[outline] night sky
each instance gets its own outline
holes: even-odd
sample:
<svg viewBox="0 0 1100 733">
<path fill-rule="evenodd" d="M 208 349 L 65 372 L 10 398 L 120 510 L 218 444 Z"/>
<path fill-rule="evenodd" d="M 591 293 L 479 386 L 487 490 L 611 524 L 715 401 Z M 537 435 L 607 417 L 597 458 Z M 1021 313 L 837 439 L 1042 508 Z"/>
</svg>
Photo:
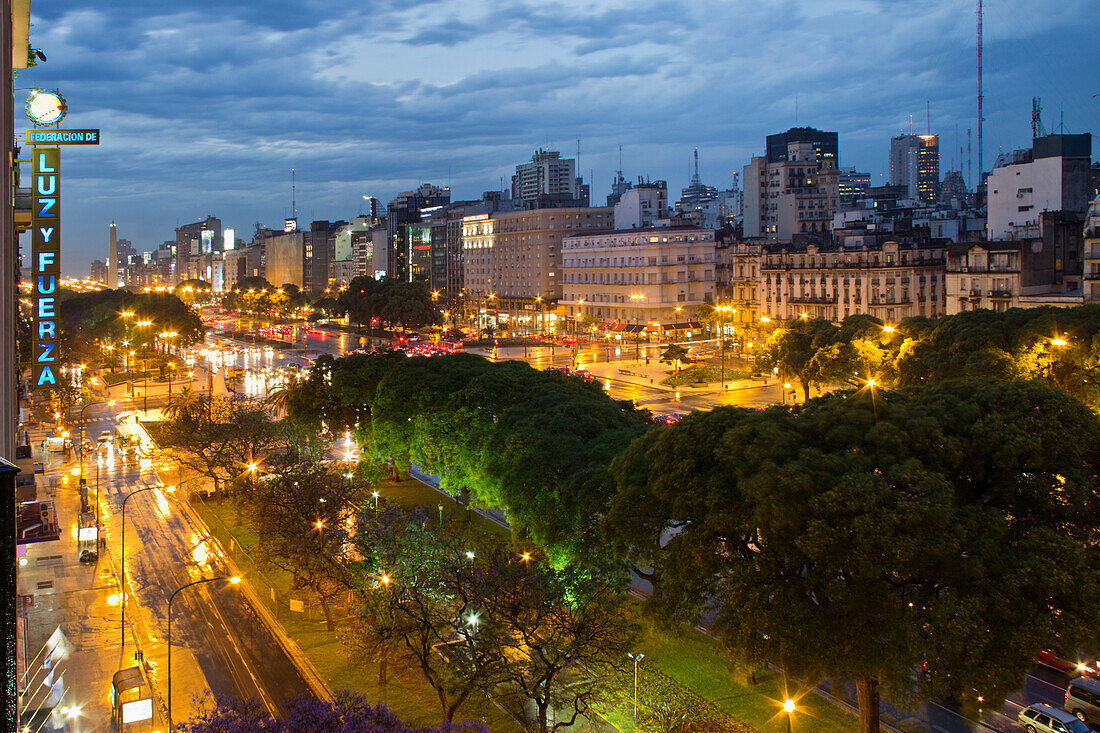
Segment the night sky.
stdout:
<svg viewBox="0 0 1100 733">
<path fill-rule="evenodd" d="M 931 130 L 941 135 L 942 171 L 958 166 L 968 127 L 976 130 L 975 7 L 970 0 L 838 0 L 702 2 L 655 0 L 576 2 L 255 0 L 109 1 L 92 4 L 60 0 L 32 0 L 31 44 L 42 49 L 49 61 L 17 74 L 16 87 L 58 88 L 70 103 L 63 128 L 102 128 L 102 146 L 68 149 L 63 152 L 64 269 L 85 276 L 91 259 L 105 257 L 109 221 L 141 251 L 173 237 L 173 227 L 214 214 L 247 241 L 256 222 L 277 226 L 290 211 L 290 168 L 296 168 L 300 220 L 349 218 L 361 211 L 363 194 L 387 200 L 423 181 L 452 186 L 453 198 L 473 198 L 508 181 L 515 165 L 546 145 L 573 157 L 581 137 L 581 169 L 599 203 L 608 192 L 622 144 L 624 175 L 667 179 L 673 202 L 688 179 L 692 147 L 699 146 L 702 181 L 724 189 L 750 157 L 763 151 L 765 135 L 792 127 L 796 123 L 840 132 L 841 163 L 872 173 L 873 184 L 883 183 L 890 135 L 927 130 L 926 103 L 931 102 Z M 1067 132 L 1100 132 L 1100 50 L 1095 42 L 1100 25 L 1096 0 L 985 0 L 986 168 L 1000 151 L 1029 146 L 1031 97 L 1041 96 L 1048 132 L 1063 120 Z M 29 122 L 19 114 L 17 133 Z"/>
</svg>

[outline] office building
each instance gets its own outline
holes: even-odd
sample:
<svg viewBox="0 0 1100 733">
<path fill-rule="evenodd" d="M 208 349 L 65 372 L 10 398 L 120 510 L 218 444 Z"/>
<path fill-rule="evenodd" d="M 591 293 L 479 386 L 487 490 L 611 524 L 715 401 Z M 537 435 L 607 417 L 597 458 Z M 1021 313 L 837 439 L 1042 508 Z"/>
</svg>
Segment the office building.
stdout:
<svg viewBox="0 0 1100 733">
<path fill-rule="evenodd" d="M 715 232 L 692 225 L 675 224 L 670 226 L 571 234 L 562 240 L 561 300 L 567 319 L 574 324 L 586 317 L 606 325 L 639 327 L 635 331 L 654 331 L 688 321 L 697 307 L 716 299 Z"/>
<path fill-rule="evenodd" d="M 840 167 L 838 171 L 838 198 L 843 203 L 849 203 L 865 195 L 870 188 L 870 174 L 858 171 L 853 167 Z"/>
<path fill-rule="evenodd" d="M 190 279 L 204 279 L 198 261 L 199 255 L 220 251 L 223 240 L 221 220 L 209 215 L 205 220 L 181 226 L 176 228 L 176 262 L 175 283 Z"/>
<path fill-rule="evenodd" d="M 313 296 L 318 296 L 331 289 L 330 275 L 337 231 L 348 223 L 343 221 L 333 222 L 319 220 L 311 222 L 309 231 L 301 230 L 281 233 L 264 239 L 265 251 L 265 276 L 276 287 L 291 283 Z"/>
<path fill-rule="evenodd" d="M 387 276 L 411 282 L 415 280 L 426 281 L 430 278 L 430 252 L 412 247 L 425 247 L 422 234 L 419 230 L 422 210 L 450 203 L 451 190 L 446 187 L 441 188 L 430 184 L 424 184 L 413 191 L 403 192 L 390 202 L 386 215 L 388 241 Z M 413 242 L 414 235 L 418 240 Z"/>
<path fill-rule="evenodd" d="M 106 285 L 109 277 L 107 264 L 104 261 L 96 259 L 91 263 L 90 274 L 90 279 L 96 282 Z"/>
<path fill-rule="evenodd" d="M 579 207 L 588 207 L 589 190 L 577 174 L 576 161 L 570 158 L 561 158 L 560 152 L 540 149 L 533 154 L 531 161 L 517 165 L 511 181 L 511 197 L 517 208 L 536 209 L 556 206 Z"/>
<path fill-rule="evenodd" d="M 612 229 L 614 212 L 608 207 L 581 208 L 557 208 L 477 214 L 464 216 L 462 240 L 464 288 L 468 297 L 483 298 L 491 294 L 496 298 L 531 301 L 538 297 L 547 302 L 560 299 L 561 242 L 565 236 L 586 231 Z"/>
<path fill-rule="evenodd" d="M 1034 139 L 1032 147 L 1000 156 L 987 180 L 988 204 L 988 235 L 991 240 L 1007 239 L 1017 235 L 1016 230 L 1023 227 L 1022 236 L 1032 237 L 1044 211 L 1069 211 L 1085 213 L 1090 201 L 1091 134 L 1079 134 L 1054 134 Z"/>
<path fill-rule="evenodd" d="M 766 160 L 769 164 L 790 160 L 790 143 L 809 143 L 818 158 L 825 160 L 830 159 L 834 161 L 839 161 L 838 133 L 818 130 L 810 127 L 792 128 L 785 132 L 766 136 Z"/>
<path fill-rule="evenodd" d="M 744 206 L 743 229 L 745 238 L 759 237 L 789 242 L 794 235 L 803 233 L 820 234 L 829 230 L 831 220 L 839 205 L 836 133 L 819 131 L 812 128 L 795 128 L 784 133 L 767 137 L 767 156 L 753 158 L 744 169 Z M 778 150 L 781 140 L 787 144 L 785 152 Z"/>
<path fill-rule="evenodd" d="M 910 199 L 931 205 L 937 201 L 939 193 L 939 146 L 938 135 L 910 135 L 898 135 L 891 139 L 889 157 L 889 181 L 891 185 L 905 186 Z"/>
</svg>

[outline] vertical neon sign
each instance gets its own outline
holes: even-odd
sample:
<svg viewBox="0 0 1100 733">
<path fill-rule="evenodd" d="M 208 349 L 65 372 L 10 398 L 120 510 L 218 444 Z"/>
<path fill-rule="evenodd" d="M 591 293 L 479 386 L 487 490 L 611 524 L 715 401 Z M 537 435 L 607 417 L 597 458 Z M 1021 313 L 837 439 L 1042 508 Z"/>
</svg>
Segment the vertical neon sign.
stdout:
<svg viewBox="0 0 1100 733">
<path fill-rule="evenodd" d="M 60 148 L 35 148 L 32 166 L 32 240 L 33 316 L 32 320 L 33 348 L 32 386 L 36 389 L 57 387 L 59 366 L 58 351 L 59 328 L 58 323 L 58 289 L 60 277 Z"/>
</svg>

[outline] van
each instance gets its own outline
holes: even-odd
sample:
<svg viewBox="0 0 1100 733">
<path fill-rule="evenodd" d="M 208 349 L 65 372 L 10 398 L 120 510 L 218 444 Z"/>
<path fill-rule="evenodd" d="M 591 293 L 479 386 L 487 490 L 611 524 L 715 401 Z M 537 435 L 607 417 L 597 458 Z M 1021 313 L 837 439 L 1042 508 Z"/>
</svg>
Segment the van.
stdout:
<svg viewBox="0 0 1100 733">
<path fill-rule="evenodd" d="M 1036 703 L 1022 709 L 1018 717 L 1020 723 L 1025 729 L 1027 733 L 1091 733 L 1090 727 L 1072 714 L 1046 704 Z"/>
<path fill-rule="evenodd" d="M 1074 715 L 1081 721 L 1087 723 L 1091 721 L 1100 721 L 1100 680 L 1089 677 L 1080 677 L 1069 682 L 1066 692 L 1064 709 Z"/>
</svg>

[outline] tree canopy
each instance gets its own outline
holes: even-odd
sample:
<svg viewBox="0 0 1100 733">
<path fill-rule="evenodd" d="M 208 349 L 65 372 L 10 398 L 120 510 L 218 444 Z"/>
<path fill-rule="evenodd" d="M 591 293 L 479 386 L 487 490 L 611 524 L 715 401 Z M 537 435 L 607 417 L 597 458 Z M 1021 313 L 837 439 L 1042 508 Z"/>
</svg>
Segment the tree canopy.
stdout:
<svg viewBox="0 0 1100 733">
<path fill-rule="evenodd" d="M 512 522 L 529 530 L 537 540 L 565 549 L 581 541 L 595 517 L 606 505 L 609 488 L 605 470 L 609 460 L 647 426 L 646 412 L 608 398 L 596 384 L 555 372 L 540 372 L 521 362 L 494 363 L 470 354 L 406 358 L 398 352 L 378 355 L 355 355 L 341 359 L 318 358 L 309 378 L 293 389 L 286 406 L 292 418 L 316 425 L 325 424 L 335 431 L 357 428 L 359 445 L 378 461 L 391 461 L 403 470 L 412 463 L 439 477 L 445 491 L 506 512 Z"/>
<path fill-rule="evenodd" d="M 967 379 L 899 392 L 866 389 L 819 398 L 800 408 L 774 407 L 762 412 L 729 407 L 689 416 L 676 425 L 653 430 L 635 441 L 610 467 L 618 490 L 602 527 L 620 553 L 656 577 L 651 605 L 671 618 L 695 620 L 702 616 L 741 661 L 769 661 L 804 679 L 845 678 L 856 681 L 861 703 L 861 731 L 877 730 L 878 686 L 899 700 L 953 698 L 970 710 L 980 694 L 989 706 L 1015 689 L 1037 650 L 1054 641 L 1074 649 L 1093 639 L 1100 606 L 1100 561 L 1096 530 L 1100 523 L 1100 424 L 1083 404 L 1036 383 Z"/>
<path fill-rule="evenodd" d="M 378 323 L 415 329 L 442 323 L 440 308 L 425 283 L 416 282 L 411 283 L 389 278 L 378 280 L 367 276 L 353 278 L 337 299 L 337 310 L 346 313 L 352 322 L 367 325 Z"/>
</svg>

